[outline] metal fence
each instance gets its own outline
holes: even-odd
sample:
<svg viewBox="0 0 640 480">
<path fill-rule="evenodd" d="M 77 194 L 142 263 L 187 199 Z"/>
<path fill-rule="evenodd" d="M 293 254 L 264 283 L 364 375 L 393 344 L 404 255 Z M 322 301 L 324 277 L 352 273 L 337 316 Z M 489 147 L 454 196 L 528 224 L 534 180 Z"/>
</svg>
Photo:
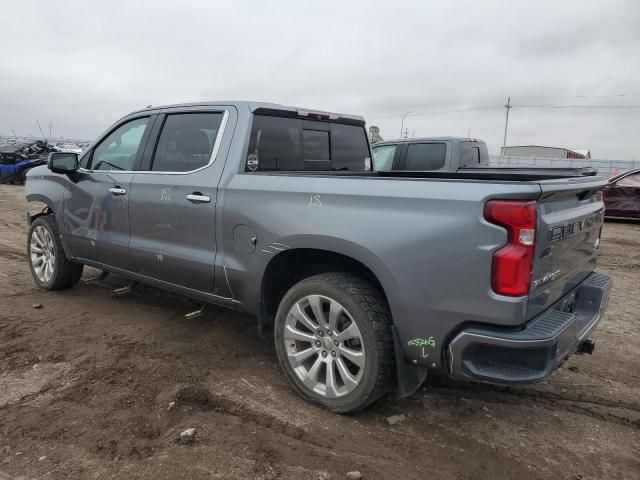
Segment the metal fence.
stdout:
<svg viewBox="0 0 640 480">
<path fill-rule="evenodd" d="M 581 159 L 548 158 L 538 157 L 524 157 L 508 156 L 490 155 L 490 165 L 498 167 L 567 167 L 571 168 L 586 167 L 592 167 L 598 170 L 599 174 L 604 176 L 611 177 L 619 174 L 628 170 L 640 168 L 640 161 L 628 160 L 615 160 Z"/>
</svg>

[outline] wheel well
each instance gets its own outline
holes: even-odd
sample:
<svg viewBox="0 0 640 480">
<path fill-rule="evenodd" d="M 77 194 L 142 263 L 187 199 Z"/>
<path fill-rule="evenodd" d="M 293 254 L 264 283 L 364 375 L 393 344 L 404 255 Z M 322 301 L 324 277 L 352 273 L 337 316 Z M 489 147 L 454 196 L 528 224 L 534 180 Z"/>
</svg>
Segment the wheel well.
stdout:
<svg viewBox="0 0 640 480">
<path fill-rule="evenodd" d="M 366 280 L 382 294 L 386 302 L 387 300 L 383 287 L 373 272 L 362 263 L 348 256 L 329 251 L 314 249 L 292 249 L 280 253 L 270 261 L 265 271 L 262 282 L 261 295 L 262 307 L 260 317 L 260 329 L 271 329 L 281 299 L 292 286 L 305 278 L 318 274 L 330 272 L 344 272 L 353 274 Z"/>
<path fill-rule="evenodd" d="M 30 224 L 34 221 L 39 217 L 47 215 L 54 215 L 53 211 L 50 206 L 43 202 L 37 202 L 35 203 L 40 203 L 44 206 L 41 212 L 36 214 L 32 214 L 28 213 L 28 223 Z"/>
</svg>

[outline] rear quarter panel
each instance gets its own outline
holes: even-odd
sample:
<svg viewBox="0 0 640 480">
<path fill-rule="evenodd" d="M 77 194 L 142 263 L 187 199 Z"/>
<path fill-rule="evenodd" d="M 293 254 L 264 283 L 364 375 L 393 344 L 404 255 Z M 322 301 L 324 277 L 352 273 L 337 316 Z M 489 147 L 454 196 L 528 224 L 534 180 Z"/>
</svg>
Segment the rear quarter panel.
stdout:
<svg viewBox="0 0 640 480">
<path fill-rule="evenodd" d="M 250 312 L 258 313 L 261 281 L 266 266 L 282 249 L 315 248 L 337 252 L 354 258 L 372 270 L 384 288 L 400 338 L 409 359 L 424 364 L 441 364 L 441 345 L 447 336 L 463 323 L 488 321 L 507 325 L 523 323 L 527 300 L 496 296 L 490 289 L 491 253 L 506 241 L 505 229 L 484 222 L 482 212 L 487 197 L 535 198 L 541 193 L 537 184 L 445 181 L 270 174 L 237 174 L 231 178 L 223 192 L 223 262 L 234 298 L 244 303 Z M 257 246 L 254 253 L 241 253 L 233 244 L 233 229 L 238 225 L 248 225 L 256 231 Z M 433 337 L 435 344 L 426 351 L 407 346 L 412 339 Z"/>
</svg>

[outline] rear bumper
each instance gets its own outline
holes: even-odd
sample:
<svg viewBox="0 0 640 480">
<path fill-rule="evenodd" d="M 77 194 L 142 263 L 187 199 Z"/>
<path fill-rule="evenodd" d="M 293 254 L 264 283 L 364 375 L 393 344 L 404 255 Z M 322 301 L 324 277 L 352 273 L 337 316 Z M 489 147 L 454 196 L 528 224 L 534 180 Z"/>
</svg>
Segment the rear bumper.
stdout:
<svg viewBox="0 0 640 480">
<path fill-rule="evenodd" d="M 607 307 L 612 280 L 610 276 L 602 273 L 593 273 L 577 288 L 554 304 L 551 308 L 528 323 L 524 329 L 516 331 L 489 327 L 470 327 L 463 330 L 455 336 L 448 346 L 447 352 L 450 375 L 456 378 L 502 384 L 530 383 L 544 379 L 568 357 L 574 353 L 600 321 Z"/>
</svg>

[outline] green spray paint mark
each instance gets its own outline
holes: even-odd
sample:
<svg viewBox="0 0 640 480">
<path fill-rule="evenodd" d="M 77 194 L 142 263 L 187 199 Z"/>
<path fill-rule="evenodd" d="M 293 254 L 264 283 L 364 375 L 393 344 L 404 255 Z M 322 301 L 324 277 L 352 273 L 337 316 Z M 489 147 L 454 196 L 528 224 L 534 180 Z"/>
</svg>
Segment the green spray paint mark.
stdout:
<svg viewBox="0 0 640 480">
<path fill-rule="evenodd" d="M 436 348 L 436 340 L 432 337 L 426 338 L 422 338 L 418 337 L 408 341 L 408 346 L 413 347 L 419 347 L 421 350 L 420 356 L 423 358 L 428 358 L 429 354 L 426 350 L 427 347 Z"/>
<path fill-rule="evenodd" d="M 434 348 L 436 347 L 436 342 L 434 338 L 432 337 L 427 338 L 429 339 L 423 338 L 419 338 L 419 337 L 408 341 L 408 346 L 417 347 L 426 347 L 428 346 Z"/>
</svg>

